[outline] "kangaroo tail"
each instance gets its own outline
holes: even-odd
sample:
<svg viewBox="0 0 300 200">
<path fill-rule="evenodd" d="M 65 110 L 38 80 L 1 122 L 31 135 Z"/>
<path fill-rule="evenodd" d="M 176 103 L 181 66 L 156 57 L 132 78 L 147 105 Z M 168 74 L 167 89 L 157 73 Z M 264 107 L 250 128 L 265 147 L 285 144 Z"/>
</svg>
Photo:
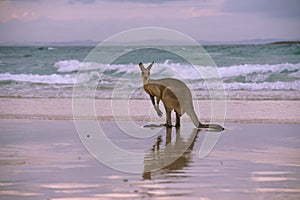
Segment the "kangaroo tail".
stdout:
<svg viewBox="0 0 300 200">
<path fill-rule="evenodd" d="M 199 128 L 208 128 L 218 130 L 224 130 L 224 127 L 220 126 L 222 125 L 214 124 L 202 124 L 200 121 L 198 127 Z"/>
<path fill-rule="evenodd" d="M 187 111 L 187 113 L 191 119 L 194 125 L 198 128 L 208 128 L 220 131 L 225 129 L 220 125 L 216 124 L 202 124 L 199 120 L 193 108 Z"/>
</svg>

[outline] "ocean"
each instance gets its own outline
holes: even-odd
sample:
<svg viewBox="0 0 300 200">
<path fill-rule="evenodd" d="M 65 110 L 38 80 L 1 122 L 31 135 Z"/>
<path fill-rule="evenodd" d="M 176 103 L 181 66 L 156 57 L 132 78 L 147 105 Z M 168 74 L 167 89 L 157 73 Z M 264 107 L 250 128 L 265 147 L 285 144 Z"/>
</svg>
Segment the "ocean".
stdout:
<svg viewBox="0 0 300 200">
<path fill-rule="evenodd" d="M 283 44 L 238 45 L 213 45 L 204 47 L 216 65 L 219 73 L 222 78 L 227 99 L 248 100 L 300 100 L 300 43 L 288 43 Z M 53 47 L 37 47 L 30 46 L 26 47 L 0 47 L 0 98 L 73 98 L 73 85 L 78 81 L 77 74 L 84 63 L 85 59 L 95 47 L 88 47 L 61 46 Z M 156 49 L 150 49 L 138 51 L 127 48 L 114 46 L 110 48 L 106 53 L 110 51 L 119 52 L 122 56 L 112 63 L 98 62 L 92 70 L 105 69 L 95 92 L 95 98 L 102 98 L 107 99 L 112 97 L 112 92 L 122 78 L 122 91 L 132 91 L 130 98 L 135 99 L 149 99 L 143 90 L 138 62 L 149 63 L 155 61 L 152 72 L 153 78 L 173 77 L 178 78 L 178 73 L 185 77 L 185 81 L 194 92 L 194 99 L 210 99 L 210 94 L 207 89 L 205 80 L 197 74 L 193 73 L 191 65 L 185 60 L 174 54 Z M 192 46 L 178 46 L 173 48 L 177 51 L 187 52 L 196 59 L 201 57 Z M 118 93 L 117 98 L 126 98 L 126 94 Z M 209 70 L 211 66 L 201 66 Z"/>
</svg>

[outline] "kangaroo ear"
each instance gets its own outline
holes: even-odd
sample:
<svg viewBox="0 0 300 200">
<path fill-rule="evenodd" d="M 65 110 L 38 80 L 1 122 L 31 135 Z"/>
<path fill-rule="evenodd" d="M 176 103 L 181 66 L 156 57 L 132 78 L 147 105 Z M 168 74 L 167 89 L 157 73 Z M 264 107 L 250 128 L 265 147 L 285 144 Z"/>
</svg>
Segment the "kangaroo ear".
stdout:
<svg viewBox="0 0 300 200">
<path fill-rule="evenodd" d="M 143 64 L 143 62 L 142 64 L 140 61 L 139 66 L 142 71 L 146 69 L 145 68 Z"/>
<path fill-rule="evenodd" d="M 147 68 L 147 70 L 149 70 L 150 71 L 154 63 L 154 60 Z"/>
</svg>

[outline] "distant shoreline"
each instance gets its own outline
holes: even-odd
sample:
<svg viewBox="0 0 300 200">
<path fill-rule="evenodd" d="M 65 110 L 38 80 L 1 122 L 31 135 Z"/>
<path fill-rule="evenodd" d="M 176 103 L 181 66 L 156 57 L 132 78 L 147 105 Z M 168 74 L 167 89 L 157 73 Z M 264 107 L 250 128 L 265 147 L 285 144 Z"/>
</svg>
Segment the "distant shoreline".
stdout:
<svg viewBox="0 0 300 200">
<path fill-rule="evenodd" d="M 94 47 L 101 43 L 103 41 L 96 41 L 88 40 L 86 41 L 81 41 L 59 42 L 8 42 L 0 42 L 0 47 L 70 47 Z M 224 45 L 254 45 L 258 44 L 262 45 L 267 44 L 300 44 L 300 40 L 292 40 L 270 39 L 258 39 L 256 40 L 252 40 L 230 41 L 199 41 L 197 42 L 201 45 L 207 46 Z"/>
<path fill-rule="evenodd" d="M 280 41 L 276 42 L 273 42 L 268 44 L 273 44 L 277 45 L 278 43 L 278 45 L 283 44 L 300 44 L 300 41 Z"/>
</svg>

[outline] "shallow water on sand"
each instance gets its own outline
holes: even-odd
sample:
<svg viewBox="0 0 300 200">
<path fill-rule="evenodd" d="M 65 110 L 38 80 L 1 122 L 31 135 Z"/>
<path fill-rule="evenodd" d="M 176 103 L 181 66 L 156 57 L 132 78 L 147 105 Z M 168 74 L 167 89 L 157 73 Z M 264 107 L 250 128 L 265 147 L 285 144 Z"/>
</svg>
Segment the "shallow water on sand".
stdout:
<svg viewBox="0 0 300 200">
<path fill-rule="evenodd" d="M 300 148 L 299 125 L 277 124 L 244 124 L 238 123 L 226 124 L 227 130 L 222 133 L 217 144 L 211 153 L 203 159 L 199 159 L 199 149 L 206 135 L 215 133 L 200 131 L 194 131 L 190 124 L 184 124 L 180 130 L 163 128 L 155 135 L 145 139 L 139 139 L 123 134 L 114 122 L 100 122 L 103 129 L 109 130 L 108 138 L 120 147 L 129 151 L 144 152 L 141 171 L 134 173 L 129 173 L 117 171 L 104 165 L 91 156 L 85 149 L 76 131 L 73 121 L 19 120 L 1 120 L 0 145 L 0 199 L 122 199 L 126 198 L 133 199 L 149 198 L 158 199 L 299 199 L 300 195 Z M 149 172 L 147 169 L 156 167 L 160 165 L 165 167 L 158 170 Z M 163 163 L 174 156 L 178 159 L 170 164 Z M 119 160 L 111 152 L 107 152 L 108 157 Z M 185 149 L 181 156 L 177 156 Z M 138 122 L 142 125 L 147 123 Z"/>
</svg>

